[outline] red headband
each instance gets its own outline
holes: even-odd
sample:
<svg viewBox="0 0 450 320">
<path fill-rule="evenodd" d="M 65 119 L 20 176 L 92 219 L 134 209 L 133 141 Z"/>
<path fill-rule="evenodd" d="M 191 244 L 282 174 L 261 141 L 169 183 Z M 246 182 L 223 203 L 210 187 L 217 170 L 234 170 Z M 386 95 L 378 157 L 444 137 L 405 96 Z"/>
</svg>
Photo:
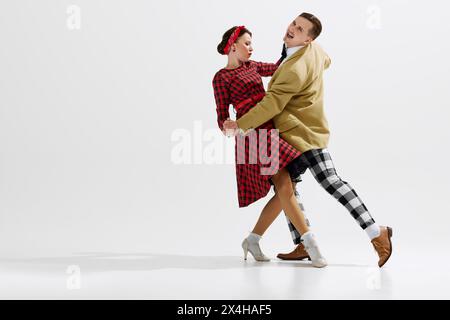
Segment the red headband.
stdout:
<svg viewBox="0 0 450 320">
<path fill-rule="evenodd" d="M 240 26 L 238 27 L 237 27 L 228 40 L 226 45 L 224 49 L 224 54 L 228 54 L 231 48 L 231 46 L 237 39 L 238 38 L 241 31 L 241 30 L 245 28 L 245 26 Z"/>
</svg>

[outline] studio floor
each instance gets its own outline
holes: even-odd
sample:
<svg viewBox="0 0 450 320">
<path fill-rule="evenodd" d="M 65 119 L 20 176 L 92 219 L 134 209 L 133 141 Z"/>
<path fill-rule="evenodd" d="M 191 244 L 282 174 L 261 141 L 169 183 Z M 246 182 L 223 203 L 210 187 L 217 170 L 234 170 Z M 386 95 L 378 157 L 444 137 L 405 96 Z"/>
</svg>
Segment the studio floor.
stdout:
<svg viewBox="0 0 450 320">
<path fill-rule="evenodd" d="M 344 263 L 337 258 L 329 258 L 329 266 L 322 269 L 312 268 L 308 262 L 289 262 L 276 259 L 266 263 L 255 262 L 252 258 L 245 262 L 241 256 L 204 256 L 168 254 L 134 253 L 81 253 L 65 256 L 22 258 L 2 258 L 0 262 L 0 298 L 6 299 L 196 299 L 372 299 L 450 299 L 448 288 L 450 284 L 449 260 L 437 255 L 418 256 L 411 252 L 391 259 L 383 269 L 376 268 L 376 263 L 361 264 Z"/>
</svg>

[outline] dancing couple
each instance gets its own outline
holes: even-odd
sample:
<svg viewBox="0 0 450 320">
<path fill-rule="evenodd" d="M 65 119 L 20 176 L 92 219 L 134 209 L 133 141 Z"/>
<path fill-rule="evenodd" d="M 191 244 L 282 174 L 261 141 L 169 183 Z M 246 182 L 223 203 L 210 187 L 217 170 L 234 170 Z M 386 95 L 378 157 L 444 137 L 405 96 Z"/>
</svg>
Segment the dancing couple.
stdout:
<svg viewBox="0 0 450 320">
<path fill-rule="evenodd" d="M 286 215 L 290 232 L 296 248 L 288 254 L 279 254 L 278 258 L 285 260 L 311 260 L 313 267 L 326 267 L 327 263 L 319 248 L 318 242 L 303 212 L 296 186 L 308 168 L 317 182 L 344 206 L 367 234 L 379 258 L 378 264 L 381 268 L 392 255 L 392 228 L 378 225 L 355 190 L 338 175 L 327 147 L 329 139 L 329 129 L 323 106 L 323 72 L 330 66 L 331 60 L 321 47 L 314 42 L 322 30 L 322 24 L 316 16 L 303 12 L 290 23 L 285 34 L 282 56 L 276 63 L 263 63 L 250 60 L 252 53 L 252 34 L 245 26 L 236 26 L 226 31 L 217 49 L 220 54 L 227 56 L 227 65 L 216 73 L 213 80 L 218 126 L 227 135 L 235 136 L 236 171 L 239 207 L 245 207 L 266 196 L 273 184 L 275 194 L 264 207 L 252 232 L 242 243 L 245 260 L 249 251 L 256 261 L 271 261 L 260 249 L 259 240 L 282 210 Z M 262 81 L 262 77 L 272 76 L 266 93 Z M 231 120 L 229 114 L 230 103 L 234 107 L 237 121 Z M 271 164 L 267 167 L 269 157 L 260 154 L 270 155 Z"/>
</svg>

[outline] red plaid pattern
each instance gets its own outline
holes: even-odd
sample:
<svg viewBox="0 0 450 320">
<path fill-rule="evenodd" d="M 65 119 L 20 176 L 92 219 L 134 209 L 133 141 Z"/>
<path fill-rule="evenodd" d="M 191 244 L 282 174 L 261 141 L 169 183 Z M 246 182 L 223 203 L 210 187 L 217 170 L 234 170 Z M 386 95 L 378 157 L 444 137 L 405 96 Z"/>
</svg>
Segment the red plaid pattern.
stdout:
<svg viewBox="0 0 450 320">
<path fill-rule="evenodd" d="M 259 94 L 265 94 L 265 90 L 261 78 L 263 76 L 272 76 L 281 62 L 281 58 L 276 64 L 250 61 L 237 68 L 232 70 L 224 69 L 219 70 L 214 77 L 213 82 L 214 93 L 216 104 L 217 120 L 219 128 L 223 131 L 223 123 L 229 116 L 229 107 L 231 103 L 234 106 L 247 99 Z"/>
<path fill-rule="evenodd" d="M 236 171 L 239 207 L 245 207 L 266 196 L 271 187 L 269 180 L 280 169 L 285 167 L 294 159 L 302 154 L 279 136 L 271 120 L 244 137 L 238 135 L 235 139 Z M 213 80 L 213 85 L 216 102 L 217 120 L 219 128 L 223 131 L 223 123 L 229 116 L 229 105 L 231 104 L 235 107 L 238 119 L 264 97 L 265 92 L 261 77 L 273 75 L 281 62 L 281 58 L 276 64 L 250 61 L 233 70 L 222 69 L 217 72 Z M 274 151 L 272 155 L 272 146 Z"/>
</svg>

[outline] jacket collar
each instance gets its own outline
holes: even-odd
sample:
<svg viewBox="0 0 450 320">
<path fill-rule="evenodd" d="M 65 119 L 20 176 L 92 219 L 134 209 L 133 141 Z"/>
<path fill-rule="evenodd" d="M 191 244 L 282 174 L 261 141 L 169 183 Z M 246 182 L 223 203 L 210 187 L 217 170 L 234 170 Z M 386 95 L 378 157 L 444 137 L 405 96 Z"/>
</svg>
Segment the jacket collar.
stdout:
<svg viewBox="0 0 450 320">
<path fill-rule="evenodd" d="M 285 59 L 284 63 L 285 63 L 290 60 L 299 57 L 304 54 L 305 51 L 309 49 L 312 44 L 312 43 L 309 44 L 304 46 L 299 49 L 294 53 Z"/>
</svg>

